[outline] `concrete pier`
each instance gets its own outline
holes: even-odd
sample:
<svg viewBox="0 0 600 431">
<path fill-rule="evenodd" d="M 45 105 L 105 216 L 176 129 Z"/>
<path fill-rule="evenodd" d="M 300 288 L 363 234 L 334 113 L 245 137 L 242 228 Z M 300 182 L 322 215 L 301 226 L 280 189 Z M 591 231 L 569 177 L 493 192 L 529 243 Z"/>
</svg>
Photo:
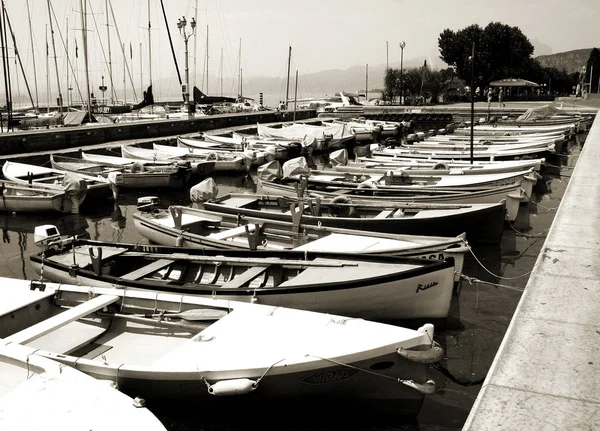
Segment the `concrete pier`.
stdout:
<svg viewBox="0 0 600 431">
<path fill-rule="evenodd" d="M 600 118 L 596 116 L 550 230 L 521 299 L 476 401 L 462 431 L 511 430 L 600 430 L 600 178 L 598 174 L 600 163 Z"/>
</svg>

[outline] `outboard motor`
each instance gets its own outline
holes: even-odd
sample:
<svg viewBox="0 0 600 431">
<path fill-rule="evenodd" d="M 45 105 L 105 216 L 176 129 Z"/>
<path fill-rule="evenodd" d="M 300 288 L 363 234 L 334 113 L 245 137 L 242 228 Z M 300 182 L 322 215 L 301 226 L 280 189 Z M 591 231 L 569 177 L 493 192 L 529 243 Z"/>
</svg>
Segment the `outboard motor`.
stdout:
<svg viewBox="0 0 600 431">
<path fill-rule="evenodd" d="M 34 230 L 34 242 L 36 246 L 43 250 L 47 250 L 53 243 L 56 243 L 61 241 L 60 233 L 55 225 L 50 225 L 46 225 L 36 226 Z"/>
</svg>

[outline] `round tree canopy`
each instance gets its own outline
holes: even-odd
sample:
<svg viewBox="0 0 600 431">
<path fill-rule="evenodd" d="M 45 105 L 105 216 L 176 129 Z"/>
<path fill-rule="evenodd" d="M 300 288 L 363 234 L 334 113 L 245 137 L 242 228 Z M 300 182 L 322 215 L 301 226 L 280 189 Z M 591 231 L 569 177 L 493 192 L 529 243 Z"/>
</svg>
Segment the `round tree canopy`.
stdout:
<svg viewBox="0 0 600 431">
<path fill-rule="evenodd" d="M 496 87 L 539 87 L 539 84 L 534 82 L 523 79 L 517 78 L 507 78 L 490 82 L 489 86 Z"/>
</svg>

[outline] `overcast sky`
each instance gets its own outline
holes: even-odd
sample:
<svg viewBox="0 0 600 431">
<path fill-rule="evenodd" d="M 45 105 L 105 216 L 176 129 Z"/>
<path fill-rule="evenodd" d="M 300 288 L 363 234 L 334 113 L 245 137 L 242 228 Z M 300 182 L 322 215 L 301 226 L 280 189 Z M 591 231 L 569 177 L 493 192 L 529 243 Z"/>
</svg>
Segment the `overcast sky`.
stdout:
<svg viewBox="0 0 600 431">
<path fill-rule="evenodd" d="M 209 42 L 208 68 L 211 76 L 238 77 L 241 45 L 241 66 L 243 77 L 262 76 L 285 77 L 287 73 L 288 47 L 292 47 L 292 72 L 298 70 L 301 75 L 331 69 L 343 69 L 356 65 L 395 65 L 400 59 L 399 41 L 405 41 L 404 59 L 427 56 L 434 65 L 439 64 L 437 38 L 444 29 L 459 30 L 475 22 L 483 27 L 493 21 L 519 27 L 534 45 L 544 46 L 553 53 L 574 49 L 600 46 L 600 0 L 310 0 L 298 1 L 276 0 L 163 0 L 182 77 L 184 73 L 184 42 L 177 29 L 177 19 L 185 15 L 189 21 L 197 13 L 197 36 L 189 39 L 191 84 L 201 85 L 205 61 L 207 29 Z M 176 75 L 160 0 L 110 0 L 116 19 L 116 26 L 110 21 L 111 62 L 114 80 L 122 86 L 124 65 L 116 30 L 126 47 L 126 56 L 134 83 L 149 82 L 148 49 L 148 3 L 150 10 L 153 79 Z M 47 0 L 4 0 L 27 75 L 32 77 L 34 56 L 38 80 L 45 85 L 47 75 L 45 44 L 48 39 L 50 80 L 55 83 L 56 76 Z M 80 75 L 84 69 L 82 41 L 81 0 L 51 0 L 57 61 L 60 75 L 65 77 L 67 68 L 64 44 L 68 40 L 71 62 Z M 88 40 L 92 86 L 97 87 L 102 74 L 108 82 L 108 54 L 105 0 L 88 0 Z M 31 33 L 27 11 L 27 2 L 31 11 Z M 74 59 L 76 39 L 80 58 Z M 34 51 L 32 55 L 31 34 L 33 38 Z M 129 58 L 132 45 L 133 59 Z M 221 68 L 221 50 L 224 54 Z"/>
</svg>

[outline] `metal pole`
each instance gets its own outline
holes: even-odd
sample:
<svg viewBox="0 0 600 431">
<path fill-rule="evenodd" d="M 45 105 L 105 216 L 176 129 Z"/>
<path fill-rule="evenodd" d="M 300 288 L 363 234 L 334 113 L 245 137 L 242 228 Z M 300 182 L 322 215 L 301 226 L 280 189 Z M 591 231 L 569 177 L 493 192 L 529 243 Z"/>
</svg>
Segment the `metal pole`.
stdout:
<svg viewBox="0 0 600 431">
<path fill-rule="evenodd" d="M 294 109 L 293 120 L 295 123 L 296 117 L 297 97 L 298 83 L 298 71 L 297 69 L 296 74 L 295 90 L 294 101 Z"/>
<path fill-rule="evenodd" d="M 475 42 L 472 43 L 471 62 L 471 105 L 470 118 L 471 116 L 470 125 L 470 163 L 473 164 L 473 146 L 474 124 L 474 65 L 475 57 L 474 59 L 475 47 Z"/>
<path fill-rule="evenodd" d="M 366 64 L 366 74 L 365 91 L 365 103 L 368 99 L 368 64 Z"/>
<path fill-rule="evenodd" d="M 289 47 L 288 64 L 287 71 L 287 75 L 286 92 L 285 107 L 286 111 L 288 109 L 289 91 L 289 77 L 290 71 L 291 55 L 291 51 L 292 49 L 290 45 Z"/>
<path fill-rule="evenodd" d="M 401 53 L 400 77 L 401 85 L 401 90 L 400 103 L 398 104 L 403 105 L 404 103 L 404 93 L 403 72 L 403 50 L 406 45 L 404 41 L 400 43 Z"/>
<path fill-rule="evenodd" d="M 188 38 L 184 36 L 185 46 L 185 76 L 186 84 L 185 99 L 186 111 L 189 117 L 191 114 L 191 112 L 189 100 L 189 70 L 188 61 L 189 63 L 188 54 Z"/>
</svg>

